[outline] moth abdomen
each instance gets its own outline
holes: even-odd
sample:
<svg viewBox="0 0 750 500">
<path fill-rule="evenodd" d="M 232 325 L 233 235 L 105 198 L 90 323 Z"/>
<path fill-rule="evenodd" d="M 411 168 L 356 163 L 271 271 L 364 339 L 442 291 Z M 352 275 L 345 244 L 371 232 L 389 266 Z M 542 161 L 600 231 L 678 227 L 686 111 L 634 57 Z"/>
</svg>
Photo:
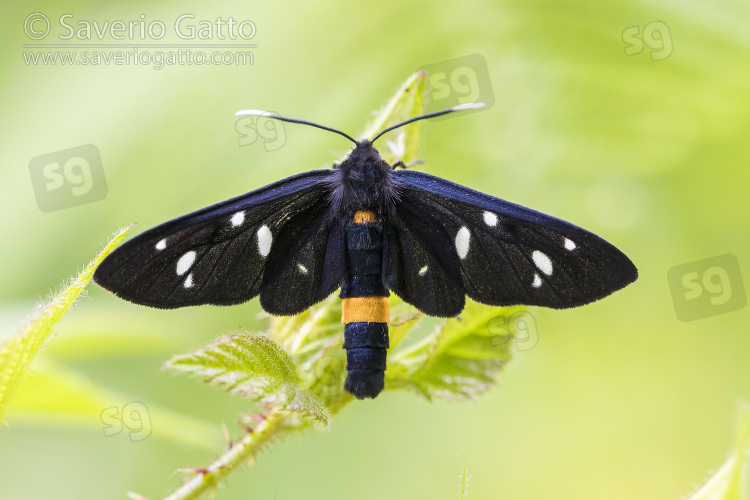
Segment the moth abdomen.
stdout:
<svg viewBox="0 0 750 500">
<path fill-rule="evenodd" d="M 345 339 L 343 347 L 347 352 L 347 366 L 348 374 L 345 384 L 345 389 L 359 399 L 376 397 L 383 389 L 388 343 L 388 323 L 390 319 L 390 312 L 388 299 L 389 293 L 382 281 L 382 227 L 377 223 L 375 214 L 371 211 L 359 211 L 354 214 L 351 224 L 346 229 L 346 276 L 341 288 L 342 306 L 342 321 L 345 325 Z"/>
<path fill-rule="evenodd" d="M 359 399 L 376 397 L 384 388 L 384 374 L 386 367 L 387 348 L 389 347 L 388 326 L 387 322 L 354 322 L 345 324 L 345 340 L 343 346 L 347 351 L 347 367 L 348 374 L 344 385 L 345 389 Z"/>
</svg>

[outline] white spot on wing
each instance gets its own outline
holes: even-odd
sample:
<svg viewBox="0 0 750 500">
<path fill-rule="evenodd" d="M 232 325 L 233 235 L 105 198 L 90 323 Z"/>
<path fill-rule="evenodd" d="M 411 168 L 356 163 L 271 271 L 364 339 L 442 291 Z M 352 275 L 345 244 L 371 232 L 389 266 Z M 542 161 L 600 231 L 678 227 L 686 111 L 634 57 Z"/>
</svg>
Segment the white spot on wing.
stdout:
<svg viewBox="0 0 750 500">
<path fill-rule="evenodd" d="M 428 270 L 428 266 L 424 266 L 418 271 L 419 276 L 423 276 L 426 274 Z"/>
<path fill-rule="evenodd" d="M 193 285 L 192 273 L 188 275 L 183 284 L 185 288 L 191 288 Z"/>
<path fill-rule="evenodd" d="M 264 225 L 260 227 L 257 233 L 258 239 L 258 244 L 259 252 L 261 256 L 265 257 L 269 254 L 272 242 L 272 234 L 268 226 Z"/>
<path fill-rule="evenodd" d="M 491 212 L 487 211 L 485 211 L 483 215 L 484 216 L 484 220 L 487 225 L 493 227 L 497 225 L 498 219 L 497 215 Z"/>
<path fill-rule="evenodd" d="M 245 212 L 243 211 L 239 211 L 234 214 L 231 218 L 231 224 L 236 227 L 241 225 L 244 221 L 245 216 Z"/>
<path fill-rule="evenodd" d="M 178 261 L 176 267 L 176 271 L 177 275 L 182 275 L 190 269 L 194 262 L 196 257 L 196 251 L 190 251 L 182 255 L 182 256 Z"/>
<path fill-rule="evenodd" d="M 462 259 L 466 258 L 469 250 L 470 233 L 467 227 L 463 226 L 459 230 L 456 236 L 455 242 L 458 255 Z"/>
<path fill-rule="evenodd" d="M 166 239 L 163 239 L 156 243 L 155 248 L 158 250 L 164 250 L 166 247 Z"/>
<path fill-rule="evenodd" d="M 577 246 L 573 241 L 567 238 L 565 238 L 564 243 L 565 248 L 570 251 L 574 250 Z"/>
<path fill-rule="evenodd" d="M 534 278 L 532 285 L 532 287 L 537 288 L 538 288 L 542 285 L 542 281 L 540 277 L 537 273 L 535 273 Z"/>
<path fill-rule="evenodd" d="M 298 262 L 297 266 L 300 271 L 304 274 L 306 275 L 308 274 L 308 270 L 303 264 L 299 263 Z"/>
<path fill-rule="evenodd" d="M 536 250 L 532 254 L 532 258 L 535 264 L 543 273 L 547 275 L 551 275 L 553 271 L 552 264 L 548 256 L 540 251 Z"/>
</svg>

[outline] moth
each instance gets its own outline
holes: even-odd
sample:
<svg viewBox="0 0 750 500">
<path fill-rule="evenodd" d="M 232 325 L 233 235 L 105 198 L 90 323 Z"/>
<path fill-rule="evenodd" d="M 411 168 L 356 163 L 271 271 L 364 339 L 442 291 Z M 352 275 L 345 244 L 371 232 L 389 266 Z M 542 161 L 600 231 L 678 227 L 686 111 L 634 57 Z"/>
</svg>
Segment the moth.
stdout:
<svg viewBox="0 0 750 500">
<path fill-rule="evenodd" d="M 348 373 L 344 388 L 359 399 L 376 397 L 384 387 L 390 313 L 388 299 L 390 291 L 429 316 L 454 317 L 463 310 L 466 297 L 493 306 L 528 305 L 560 309 L 579 306 L 603 298 L 638 279 L 637 268 L 621 251 L 600 237 L 570 223 L 420 171 L 410 170 L 401 161 L 388 165 L 373 144 L 386 133 L 418 120 L 483 106 L 474 102 L 422 115 L 384 129 L 372 139 L 355 140 L 346 133 L 314 123 L 254 110 L 240 111 L 237 115 L 261 115 L 282 121 L 309 125 L 339 134 L 355 144 L 345 160 L 332 168 L 308 171 L 161 224 L 129 240 L 107 257 L 94 273 L 95 282 L 122 298 L 139 304 L 165 309 L 204 304 L 235 305 L 259 296 L 262 308 L 273 316 L 298 314 L 340 289 Z"/>
</svg>

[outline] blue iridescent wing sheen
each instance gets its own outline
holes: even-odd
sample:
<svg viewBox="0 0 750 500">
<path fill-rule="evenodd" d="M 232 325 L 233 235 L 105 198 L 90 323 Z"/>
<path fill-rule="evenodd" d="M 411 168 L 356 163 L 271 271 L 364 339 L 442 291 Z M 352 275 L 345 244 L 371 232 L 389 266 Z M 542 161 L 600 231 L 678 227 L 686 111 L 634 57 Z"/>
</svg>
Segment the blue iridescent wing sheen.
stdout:
<svg viewBox="0 0 750 500">
<path fill-rule="evenodd" d="M 557 309 L 575 307 L 603 298 L 636 280 L 638 275 L 636 267 L 620 250 L 596 235 L 567 222 L 422 172 L 404 170 L 393 172 L 399 186 L 400 198 L 388 220 L 385 234 L 383 280 L 387 287 L 402 298 L 427 314 L 438 316 L 454 316 L 462 310 L 466 296 L 485 304 L 504 306 L 521 304 L 543 306 Z"/>
<path fill-rule="evenodd" d="M 148 230 L 125 243 L 104 260 L 95 273 L 94 281 L 124 299 L 140 304 L 164 309 L 203 304 L 230 305 L 244 302 L 258 295 L 265 310 L 273 314 L 295 314 L 325 298 L 338 288 L 343 278 L 343 236 L 329 214 L 328 187 L 333 171 L 326 169 L 302 173 L 234 198 L 177 218 Z"/>
</svg>

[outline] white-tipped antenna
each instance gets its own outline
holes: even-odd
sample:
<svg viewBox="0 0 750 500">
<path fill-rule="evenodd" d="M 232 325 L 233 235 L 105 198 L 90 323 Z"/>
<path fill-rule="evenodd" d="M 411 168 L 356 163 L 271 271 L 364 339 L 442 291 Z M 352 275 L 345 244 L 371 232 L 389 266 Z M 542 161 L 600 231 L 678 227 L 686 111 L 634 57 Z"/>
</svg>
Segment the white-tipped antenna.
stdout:
<svg viewBox="0 0 750 500">
<path fill-rule="evenodd" d="M 251 110 L 247 109 L 249 110 L 241 110 L 236 112 L 234 116 L 252 115 L 256 115 L 267 116 L 276 117 L 275 113 L 267 112 L 269 111 L 257 110 Z"/>
<path fill-rule="evenodd" d="M 448 111 L 457 111 L 469 109 L 477 109 L 485 107 L 487 105 L 483 102 L 477 102 L 475 103 L 471 103 L 461 104 L 448 109 L 450 110 Z"/>
<path fill-rule="evenodd" d="M 484 107 L 486 104 L 482 102 L 476 103 L 469 103 L 457 105 L 447 109 L 418 116 L 399 123 L 384 130 L 377 134 L 370 142 L 373 142 L 383 135 L 397 128 L 419 120 L 431 118 L 458 111 L 473 109 L 478 109 Z"/>
<path fill-rule="evenodd" d="M 278 115 L 270 112 L 259 110 L 240 110 L 235 113 L 235 116 L 243 116 L 248 115 L 263 116 L 269 118 L 287 122 L 309 125 L 318 128 L 336 133 L 345 137 L 357 145 L 357 141 L 347 134 L 341 131 L 312 122 L 304 120 L 289 118 Z"/>
<path fill-rule="evenodd" d="M 271 112 L 259 110 L 242 110 L 236 112 L 234 116 L 244 116 L 248 115 L 263 116 L 269 118 L 287 122 L 309 125 L 318 128 L 336 133 L 345 137 L 356 144 L 359 144 L 356 140 L 344 132 L 309 121 L 284 117 Z M 372 143 L 384 134 L 400 127 L 416 121 L 439 116 L 458 111 L 482 108 L 486 104 L 482 102 L 476 103 L 469 103 L 457 105 L 447 109 L 418 116 L 399 123 L 384 130 L 379 133 L 369 142 Z"/>
</svg>

